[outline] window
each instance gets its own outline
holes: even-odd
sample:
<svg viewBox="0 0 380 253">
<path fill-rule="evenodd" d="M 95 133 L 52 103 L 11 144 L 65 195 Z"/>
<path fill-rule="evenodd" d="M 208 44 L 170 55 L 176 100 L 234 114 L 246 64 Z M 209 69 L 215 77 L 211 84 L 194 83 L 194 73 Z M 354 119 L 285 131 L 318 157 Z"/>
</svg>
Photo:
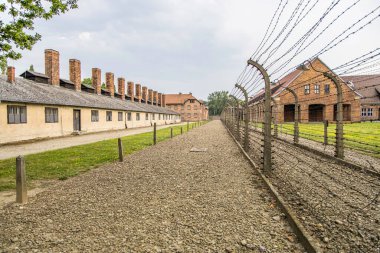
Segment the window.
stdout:
<svg viewBox="0 0 380 253">
<path fill-rule="evenodd" d="M 194 100 L 190 100 L 190 103 L 194 103 L 195 101 Z"/>
<path fill-rule="evenodd" d="M 46 107 L 45 110 L 45 123 L 57 123 L 58 121 L 58 108 L 52 108 Z"/>
<path fill-rule="evenodd" d="M 9 106 L 7 107 L 8 117 L 8 124 L 14 124 L 27 123 L 27 115 L 26 106 Z"/>
<path fill-rule="evenodd" d="M 361 111 L 361 116 L 367 116 L 367 108 L 362 108 Z"/>
<path fill-rule="evenodd" d="M 149 114 L 147 112 L 145 115 L 145 120 L 149 120 Z"/>
<path fill-rule="evenodd" d="M 310 94 L 310 85 L 305 85 L 304 90 L 304 94 Z"/>
<path fill-rule="evenodd" d="M 157 115 L 159 116 L 158 119 L 161 120 L 161 114 Z"/>
<path fill-rule="evenodd" d="M 129 112 L 127 114 L 127 120 L 130 121 L 132 120 L 132 114 L 133 113 Z"/>
<path fill-rule="evenodd" d="M 140 113 L 136 113 L 136 121 L 140 121 Z"/>
<path fill-rule="evenodd" d="M 367 108 L 367 116 L 372 117 L 373 115 L 373 108 Z"/>
<path fill-rule="evenodd" d="M 118 121 L 123 121 L 123 112 L 118 112 Z"/>
<path fill-rule="evenodd" d="M 155 115 L 156 114 L 152 113 L 152 119 L 155 120 Z"/>
<path fill-rule="evenodd" d="M 91 121 L 94 122 L 98 122 L 99 120 L 99 111 L 97 110 L 91 110 Z"/>
<path fill-rule="evenodd" d="M 191 110 L 191 105 L 188 105 L 187 108 L 189 110 Z"/>
<path fill-rule="evenodd" d="M 330 92 L 330 85 L 329 84 L 325 84 L 324 89 L 325 94 L 329 94 Z"/>
<path fill-rule="evenodd" d="M 106 111 L 106 121 L 112 121 L 112 111 Z"/>
<path fill-rule="evenodd" d="M 320 92 L 320 85 L 319 84 L 315 84 L 314 86 L 314 90 L 315 94 L 319 94 Z"/>
</svg>

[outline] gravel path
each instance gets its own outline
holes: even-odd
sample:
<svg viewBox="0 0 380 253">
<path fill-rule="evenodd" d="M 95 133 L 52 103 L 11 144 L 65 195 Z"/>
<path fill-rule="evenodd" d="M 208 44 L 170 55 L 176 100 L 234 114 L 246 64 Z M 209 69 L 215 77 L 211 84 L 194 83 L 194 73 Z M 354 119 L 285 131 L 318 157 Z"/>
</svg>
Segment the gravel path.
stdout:
<svg viewBox="0 0 380 253">
<path fill-rule="evenodd" d="M 24 155 L 38 153 L 51 150 L 55 150 L 69 147 L 87 144 L 101 141 L 111 139 L 143 133 L 149 132 L 153 131 L 153 127 L 144 127 L 140 128 L 128 129 L 116 131 L 108 131 L 88 134 L 76 136 L 69 136 L 57 138 L 36 141 L 34 142 L 21 144 L 7 145 L 0 146 L 0 160 L 10 158 L 16 157 L 20 155 Z M 182 124 L 165 125 L 161 126 L 157 126 L 157 130 L 170 127 L 177 125 L 182 125 L 186 123 L 180 123 Z"/>
<path fill-rule="evenodd" d="M 326 252 L 352 252 L 359 253 L 380 252 L 380 182 L 378 178 L 368 173 L 356 171 L 336 163 L 332 159 L 327 159 L 282 141 L 273 139 L 272 143 L 273 149 L 273 171 L 270 180 L 294 211 L 305 227 L 319 242 Z M 256 162 L 260 163 L 261 138 L 261 133 L 253 131 L 249 134 L 251 138 L 251 149 L 250 154 Z"/>
<path fill-rule="evenodd" d="M 288 224 L 260 180 L 219 121 L 213 121 L 184 135 L 178 136 L 173 139 L 128 156 L 124 163 L 109 164 L 58 184 L 40 194 L 25 206 L 12 205 L 0 210 L 0 248 L 5 252 L 159 252 L 304 252 Z M 192 147 L 207 148 L 207 152 L 189 152 Z"/>
</svg>

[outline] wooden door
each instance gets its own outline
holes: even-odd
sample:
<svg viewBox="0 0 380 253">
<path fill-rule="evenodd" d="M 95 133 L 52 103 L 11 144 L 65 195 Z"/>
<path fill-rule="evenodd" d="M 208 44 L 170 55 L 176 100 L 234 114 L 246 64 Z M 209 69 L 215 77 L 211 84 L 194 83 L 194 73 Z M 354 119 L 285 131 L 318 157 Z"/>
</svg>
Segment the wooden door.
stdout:
<svg viewBox="0 0 380 253">
<path fill-rule="evenodd" d="M 73 113 L 73 125 L 74 131 L 81 131 L 81 115 L 80 110 L 74 110 Z"/>
</svg>

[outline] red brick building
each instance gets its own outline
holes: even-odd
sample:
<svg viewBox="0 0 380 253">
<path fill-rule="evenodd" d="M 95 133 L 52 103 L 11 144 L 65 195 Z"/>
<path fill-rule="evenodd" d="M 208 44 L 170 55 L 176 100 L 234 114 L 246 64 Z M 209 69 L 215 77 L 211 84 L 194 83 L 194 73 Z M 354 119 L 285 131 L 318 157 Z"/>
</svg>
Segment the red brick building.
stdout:
<svg viewBox="0 0 380 253">
<path fill-rule="evenodd" d="M 272 85 L 272 114 L 274 118 L 278 123 L 287 122 L 293 122 L 295 118 L 295 102 L 294 97 L 288 89 L 292 90 L 297 94 L 299 102 L 300 122 L 321 122 L 325 120 L 332 121 L 336 121 L 337 101 L 337 91 L 333 82 L 323 76 L 322 72 L 326 72 L 331 71 L 326 64 L 319 59 L 315 58 L 311 63 L 312 66 L 308 66 L 308 70 L 297 69 L 287 75 Z M 352 85 L 348 84 L 338 76 L 341 84 L 343 96 L 343 121 L 356 122 L 361 121 L 361 107 L 360 102 L 362 95 L 356 91 Z M 251 109 L 251 117 L 256 118 L 261 122 L 263 117 L 263 106 L 264 90 L 251 99 L 250 103 Z"/>
<path fill-rule="evenodd" d="M 342 76 L 343 80 L 354 88 L 358 93 L 362 95 L 360 101 L 361 105 L 361 109 L 360 113 L 362 122 L 363 121 L 376 120 L 380 120 L 380 75 L 359 75 L 355 76 Z"/>
<path fill-rule="evenodd" d="M 180 94 L 166 94 L 166 105 L 168 108 L 180 113 L 182 121 L 193 121 L 208 120 L 209 115 L 208 114 L 208 108 L 205 104 L 205 102 L 194 97 L 192 93 L 186 94 L 178 93 Z"/>
</svg>

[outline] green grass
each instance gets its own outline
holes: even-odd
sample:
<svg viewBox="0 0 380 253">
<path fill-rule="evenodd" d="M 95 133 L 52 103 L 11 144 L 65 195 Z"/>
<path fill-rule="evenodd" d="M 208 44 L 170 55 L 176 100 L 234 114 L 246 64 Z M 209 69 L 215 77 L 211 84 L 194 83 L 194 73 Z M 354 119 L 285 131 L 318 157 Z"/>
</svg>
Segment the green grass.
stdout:
<svg viewBox="0 0 380 253">
<path fill-rule="evenodd" d="M 376 157 L 380 157 L 380 123 L 376 122 L 364 122 L 360 123 L 344 124 L 344 145 L 349 148 L 369 154 Z M 324 139 L 324 128 L 322 123 L 310 123 L 308 124 L 299 124 L 300 137 L 303 138 L 312 140 L 323 143 Z M 288 134 L 293 135 L 294 127 L 294 123 L 287 123 L 278 125 L 278 132 L 281 137 L 281 132 L 284 134 Z M 328 129 L 328 138 L 329 144 L 335 144 L 335 131 L 336 125 L 330 123 Z"/>
<path fill-rule="evenodd" d="M 117 161 L 118 157 L 118 148 L 117 139 L 111 139 L 94 143 L 35 154 L 25 156 L 27 181 L 29 186 L 33 187 L 33 180 L 42 180 L 55 179 L 64 180 L 109 162 Z M 125 155 L 141 150 L 149 146 L 153 145 L 153 132 L 146 133 L 128 136 L 122 138 Z M 0 160 L 0 191 L 15 189 L 15 158 L 12 159 Z M 157 143 L 170 138 L 170 127 L 161 130 L 157 130 Z M 180 135 L 181 126 L 173 126 L 173 136 Z M 196 123 L 189 123 L 189 130 L 196 126 Z M 187 132 L 187 125 L 182 125 L 183 133 Z"/>
</svg>

